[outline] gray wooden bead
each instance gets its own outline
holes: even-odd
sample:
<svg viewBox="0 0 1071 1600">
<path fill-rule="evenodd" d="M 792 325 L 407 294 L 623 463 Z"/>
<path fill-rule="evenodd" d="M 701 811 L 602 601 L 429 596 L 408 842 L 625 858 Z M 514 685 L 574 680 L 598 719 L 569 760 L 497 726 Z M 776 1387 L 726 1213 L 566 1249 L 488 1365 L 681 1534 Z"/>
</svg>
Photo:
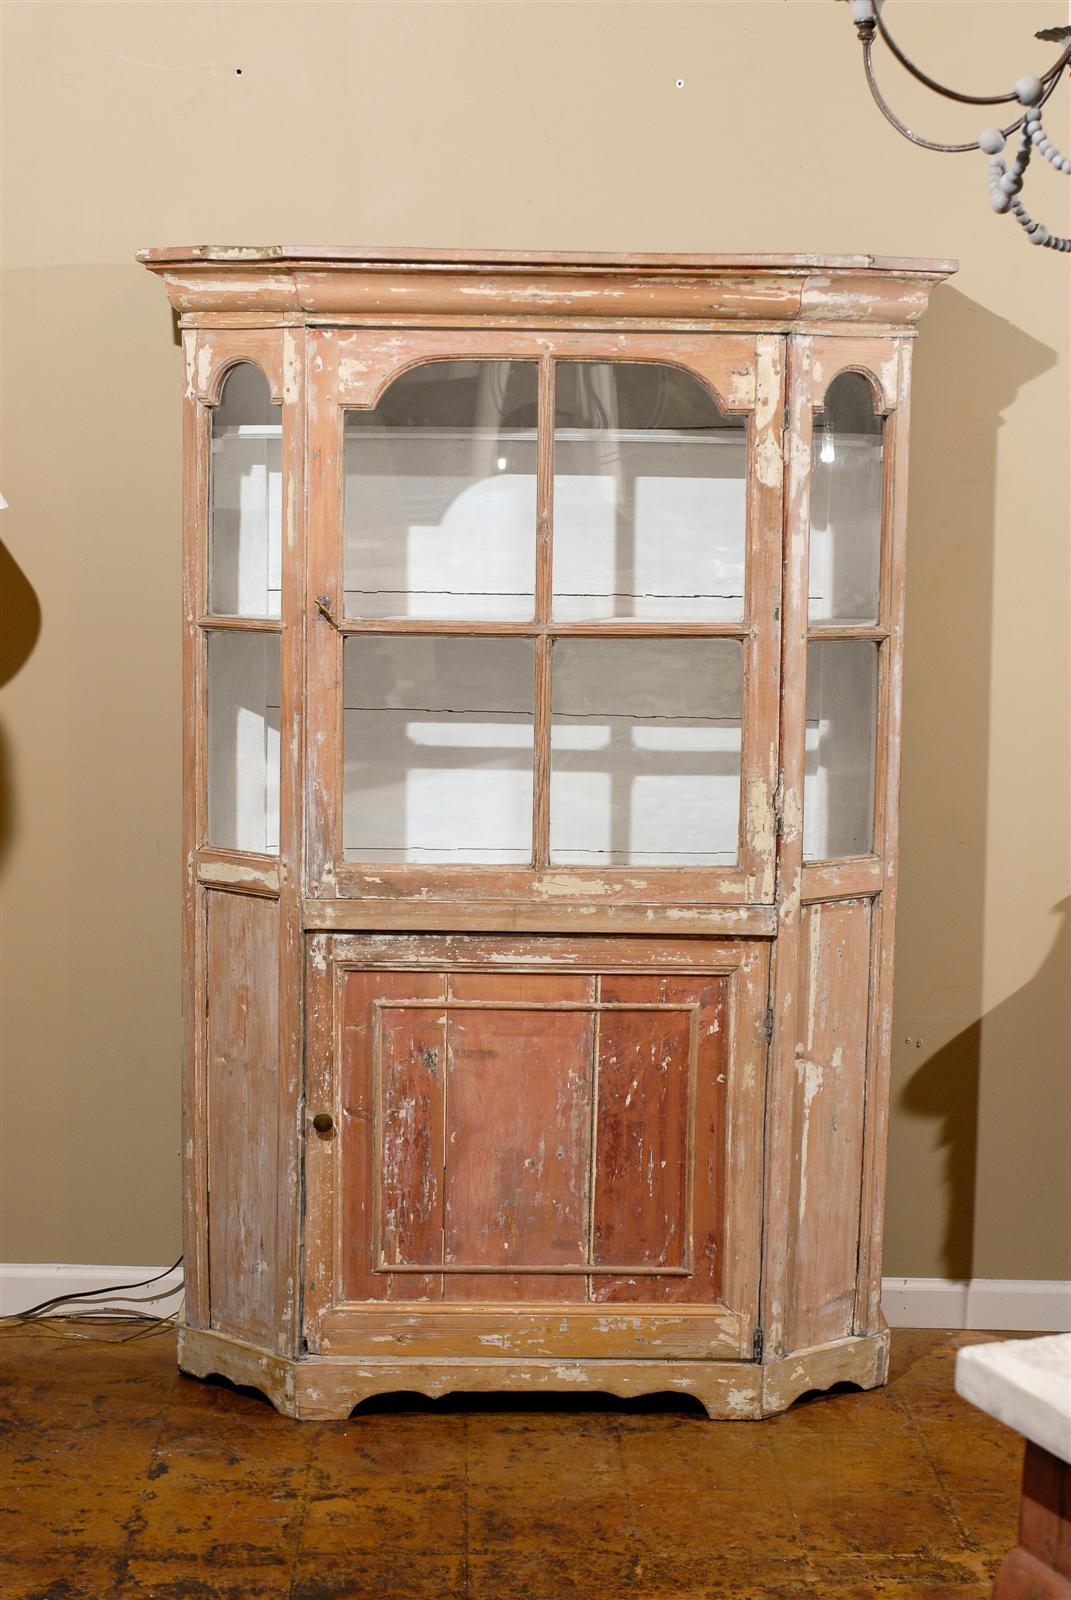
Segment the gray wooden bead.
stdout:
<svg viewBox="0 0 1071 1600">
<path fill-rule="evenodd" d="M 1019 192 L 1022 188 L 1022 179 L 1010 173 L 1006 173 L 1004 177 L 1000 179 L 1000 189 L 1006 194 L 1010 196 Z"/>
<path fill-rule="evenodd" d="M 1006 143 L 1004 135 L 999 128 L 989 127 L 980 134 L 978 142 L 981 150 L 990 154 L 997 154 L 1002 151 Z"/>
<path fill-rule="evenodd" d="M 1017 98 L 1023 105 L 1035 105 L 1040 99 L 1043 92 L 1043 87 L 1040 78 L 1032 74 L 1028 74 L 1019 78 L 1014 85 L 1014 91 Z"/>
<path fill-rule="evenodd" d="M 997 188 L 992 192 L 991 205 L 993 210 L 998 213 L 1003 213 L 1009 210 L 1011 203 L 1011 197 Z"/>
</svg>

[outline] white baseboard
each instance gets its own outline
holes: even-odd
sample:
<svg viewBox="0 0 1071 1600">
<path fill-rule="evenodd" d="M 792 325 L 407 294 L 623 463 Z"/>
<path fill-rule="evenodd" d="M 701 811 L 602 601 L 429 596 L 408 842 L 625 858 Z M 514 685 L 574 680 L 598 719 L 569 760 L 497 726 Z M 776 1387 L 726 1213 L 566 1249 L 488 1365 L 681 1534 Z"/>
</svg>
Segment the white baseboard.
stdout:
<svg viewBox="0 0 1071 1600">
<path fill-rule="evenodd" d="M 172 1315 L 180 1307 L 183 1276 L 181 1267 L 170 1271 L 162 1267 L 69 1264 L 55 1263 L 0 1263 L 0 1317 L 18 1314 L 58 1295 L 79 1295 L 159 1277 L 148 1287 L 112 1294 L 94 1293 L 92 1298 L 56 1307 L 57 1313 L 72 1313 L 93 1308 L 164 1315 Z"/>
<path fill-rule="evenodd" d="M 1071 1280 L 1035 1280 L 911 1278 L 883 1278 L 882 1283 L 882 1310 L 891 1327 L 931 1328 L 1049 1333 L 1071 1332 Z"/>
<path fill-rule="evenodd" d="M 1051 1333 L 1071 1331 L 1071 1281 L 977 1279 L 965 1281 L 935 1278 L 884 1278 L 882 1286 L 882 1308 L 890 1326 Z M 44 1263 L 0 1263 L 0 1315 L 15 1315 L 57 1295 L 77 1295 L 167 1274 L 149 1287 L 113 1295 L 95 1293 L 92 1299 L 56 1309 L 70 1312 L 81 1306 L 125 1310 L 135 1309 L 166 1315 L 178 1310 L 182 1285 L 182 1268 L 167 1272 L 164 1268 Z"/>
</svg>

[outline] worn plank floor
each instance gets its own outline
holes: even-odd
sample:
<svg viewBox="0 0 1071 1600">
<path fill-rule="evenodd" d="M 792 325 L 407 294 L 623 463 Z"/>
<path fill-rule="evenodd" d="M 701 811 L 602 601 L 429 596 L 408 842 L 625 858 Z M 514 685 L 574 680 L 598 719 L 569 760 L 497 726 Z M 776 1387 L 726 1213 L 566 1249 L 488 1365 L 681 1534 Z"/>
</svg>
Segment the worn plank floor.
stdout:
<svg viewBox="0 0 1071 1600">
<path fill-rule="evenodd" d="M 1021 1444 L 1012 1434 L 957 1399 L 951 1385 L 956 1348 L 986 1335 L 896 1332 L 890 1387 L 820 1397 L 766 1422 L 709 1423 L 676 1397 L 636 1402 L 458 1397 L 435 1404 L 409 1397 L 380 1401 L 342 1423 L 294 1424 L 253 1394 L 179 1377 L 170 1333 L 126 1345 L 75 1341 L 44 1331 L 15 1329 L 0 1335 L 5 1486 L 0 1499 L 0 1594 L 7 1600 L 598 1600 L 634 1596 L 690 1600 L 982 1600 L 1002 1555 L 1015 1541 Z"/>
</svg>

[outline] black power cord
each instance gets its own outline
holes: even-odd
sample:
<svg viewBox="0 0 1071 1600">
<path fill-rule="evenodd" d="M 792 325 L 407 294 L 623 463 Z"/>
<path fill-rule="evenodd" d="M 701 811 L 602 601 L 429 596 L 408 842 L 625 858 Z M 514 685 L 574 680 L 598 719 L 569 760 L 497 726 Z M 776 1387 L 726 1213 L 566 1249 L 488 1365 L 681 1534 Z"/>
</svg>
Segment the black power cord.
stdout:
<svg viewBox="0 0 1071 1600">
<path fill-rule="evenodd" d="M 90 1338 L 94 1336 L 55 1327 L 57 1323 L 92 1323 L 119 1326 L 135 1325 L 136 1331 L 126 1337 L 133 1339 L 172 1325 L 178 1313 L 163 1315 L 133 1309 L 126 1311 L 90 1308 L 84 1312 L 74 1311 L 51 1315 L 58 1306 L 77 1304 L 104 1296 L 116 1296 L 130 1291 L 149 1287 L 167 1277 L 181 1265 L 184 1258 L 181 1254 L 173 1264 L 159 1273 L 140 1281 L 53 1296 L 29 1308 L 0 1319 L 0 1327 L 10 1330 L 38 1323 L 49 1330 L 65 1337 Z M 111 1339 L 106 1342 L 127 1342 L 123 1339 Z M 176 1292 L 184 1286 L 180 1283 L 172 1292 Z"/>
</svg>

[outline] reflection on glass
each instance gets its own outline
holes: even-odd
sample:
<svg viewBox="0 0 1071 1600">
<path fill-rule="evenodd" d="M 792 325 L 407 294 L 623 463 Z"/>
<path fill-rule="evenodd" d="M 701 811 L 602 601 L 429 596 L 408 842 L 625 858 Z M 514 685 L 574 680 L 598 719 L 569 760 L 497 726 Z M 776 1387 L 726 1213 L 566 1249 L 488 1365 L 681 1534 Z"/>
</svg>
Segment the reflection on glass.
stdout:
<svg viewBox="0 0 1071 1600">
<path fill-rule="evenodd" d="M 559 361 L 555 367 L 554 618 L 565 621 L 625 617 L 655 620 L 738 620 L 743 616 L 747 432 L 744 416 L 722 414 L 709 390 L 697 378 L 677 368 L 651 363 L 595 363 Z"/>
<path fill-rule="evenodd" d="M 740 808 L 742 684 L 742 646 L 737 640 L 617 640 L 567 639 L 555 643 L 552 658 L 552 735 L 550 821 L 550 860 L 557 864 L 699 866 L 731 864 L 737 860 Z"/>
<path fill-rule="evenodd" d="M 219 615 L 276 617 L 280 615 L 282 470 L 281 407 L 272 403 L 266 377 L 260 368 L 246 361 L 232 368 L 225 379 L 220 402 L 212 413 L 209 558 L 209 611 Z"/>
<path fill-rule="evenodd" d="M 843 372 L 829 385 L 823 410 L 815 412 L 811 485 L 809 598 L 810 621 L 834 621 L 842 623 L 872 623 L 878 620 L 880 558 L 883 494 L 883 418 L 874 411 L 874 395 L 869 383 L 857 372 Z"/>
<path fill-rule="evenodd" d="M 373 410 L 345 412 L 345 607 L 348 617 L 527 620 L 533 615 L 536 517 L 536 441 L 538 364 L 531 361 L 440 361 L 412 368 L 392 383 Z"/>
<path fill-rule="evenodd" d="M 873 848 L 878 669 L 878 645 L 868 641 L 811 641 L 807 658 L 807 716 L 804 800 L 804 860 L 822 860 L 870 853 Z"/>
<path fill-rule="evenodd" d="M 347 637 L 344 649 L 344 739 L 345 759 L 344 852 L 346 859 L 379 862 L 528 863 L 531 859 L 534 670 L 534 644 L 525 639 L 361 635 Z"/>
<path fill-rule="evenodd" d="M 220 631 L 209 635 L 207 696 L 208 844 L 216 846 L 276 855 L 279 849 L 279 672 L 279 634 Z"/>
</svg>

